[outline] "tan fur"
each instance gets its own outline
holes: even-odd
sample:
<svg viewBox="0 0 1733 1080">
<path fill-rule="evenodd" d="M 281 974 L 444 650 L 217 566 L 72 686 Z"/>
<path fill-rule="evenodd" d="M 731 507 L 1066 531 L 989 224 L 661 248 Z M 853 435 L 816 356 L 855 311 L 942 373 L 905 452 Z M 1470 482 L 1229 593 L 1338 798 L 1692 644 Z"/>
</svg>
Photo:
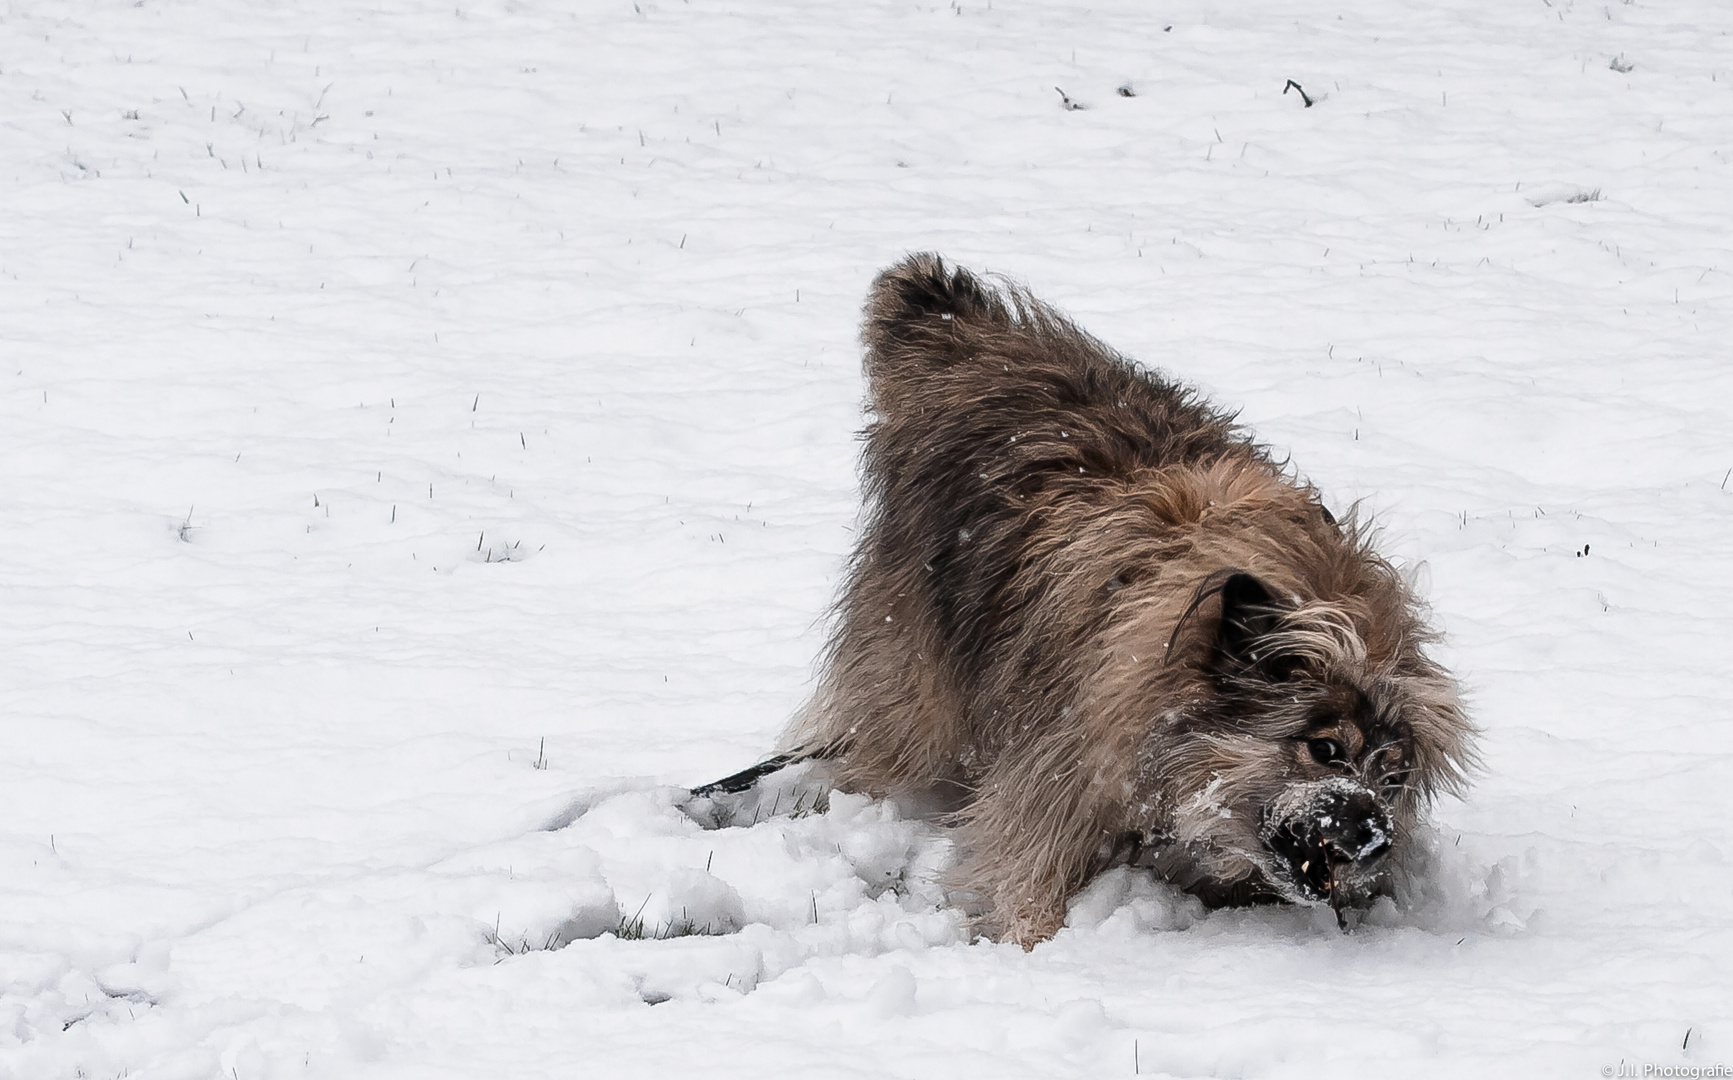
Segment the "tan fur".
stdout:
<svg viewBox="0 0 1733 1080">
<path fill-rule="evenodd" d="M 1014 287 L 995 289 L 931 256 L 915 256 L 879 277 L 864 326 L 872 412 L 863 465 L 869 509 L 817 693 L 788 736 L 791 745 L 830 759 L 838 784 L 865 792 L 935 797 L 953 807 L 965 856 L 953 881 L 988 933 L 1030 946 L 1062 926 L 1067 903 L 1132 837 L 1158 872 L 1215 904 L 1277 899 L 1294 892 L 1260 834 L 1272 804 L 1288 789 L 1338 775 L 1377 795 L 1404 838 L 1434 793 L 1460 788 L 1473 734 L 1447 675 L 1421 651 L 1430 636 L 1402 578 L 1372 550 L 1364 529 L 1331 521 L 1315 494 L 1192 392 L 1135 367 Z M 1262 630 L 1243 658 L 1224 660 L 1224 581 L 1236 573 L 1257 579 L 1274 599 L 1246 613 Z M 1353 758 L 1325 768 L 1305 750 L 1329 737 Z M 1382 879 L 1366 873 L 1338 891 L 1375 890 Z M 1263 670 L 1263 656 L 1281 657 L 1280 679 Z"/>
</svg>

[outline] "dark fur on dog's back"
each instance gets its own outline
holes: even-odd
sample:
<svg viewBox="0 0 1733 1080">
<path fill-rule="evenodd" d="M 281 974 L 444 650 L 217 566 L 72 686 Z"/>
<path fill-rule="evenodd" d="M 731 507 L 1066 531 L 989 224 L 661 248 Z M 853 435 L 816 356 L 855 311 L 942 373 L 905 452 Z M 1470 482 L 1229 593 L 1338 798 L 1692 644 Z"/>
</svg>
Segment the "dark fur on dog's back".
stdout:
<svg viewBox="0 0 1733 1080">
<path fill-rule="evenodd" d="M 955 884 L 974 895 L 986 930 L 1030 945 L 1059 927 L 1069 898 L 1128 844 L 1161 874 L 1216 904 L 1283 897 L 1353 903 L 1380 886 L 1375 853 L 1319 883 L 1305 851 L 1342 850 L 1299 805 L 1363 805 L 1367 833 L 1405 838 L 1432 793 L 1459 785 L 1472 734 L 1447 676 L 1419 650 L 1429 637 L 1406 586 L 1352 522 L 1337 524 L 1308 489 L 1193 392 L 1134 366 L 1017 288 L 997 288 L 925 254 L 881 274 L 868 303 L 864 334 L 871 411 L 863 464 L 868 510 L 818 692 L 790 739 L 830 758 L 839 784 L 869 792 L 938 798 L 955 810 L 965 853 Z"/>
</svg>

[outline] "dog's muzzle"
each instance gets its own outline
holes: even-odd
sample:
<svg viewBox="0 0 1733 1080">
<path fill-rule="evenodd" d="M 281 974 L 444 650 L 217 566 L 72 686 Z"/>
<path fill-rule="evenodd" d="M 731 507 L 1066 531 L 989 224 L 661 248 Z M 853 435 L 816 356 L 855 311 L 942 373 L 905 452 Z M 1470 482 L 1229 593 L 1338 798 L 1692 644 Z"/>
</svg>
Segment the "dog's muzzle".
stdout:
<svg viewBox="0 0 1733 1080">
<path fill-rule="evenodd" d="M 1264 843 L 1286 869 L 1289 882 L 1301 895 L 1297 898 L 1340 906 L 1373 874 L 1394 843 L 1394 824 L 1385 803 L 1370 789 L 1350 779 L 1340 777 L 1292 785 L 1268 807 L 1261 832 Z"/>
</svg>

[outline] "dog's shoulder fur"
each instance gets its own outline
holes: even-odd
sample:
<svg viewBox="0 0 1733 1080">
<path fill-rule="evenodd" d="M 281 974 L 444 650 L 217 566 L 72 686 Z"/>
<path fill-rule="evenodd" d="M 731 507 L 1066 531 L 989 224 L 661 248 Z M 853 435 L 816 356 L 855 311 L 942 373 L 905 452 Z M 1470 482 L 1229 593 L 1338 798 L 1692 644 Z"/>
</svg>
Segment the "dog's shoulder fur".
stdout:
<svg viewBox="0 0 1733 1080">
<path fill-rule="evenodd" d="M 1389 739 L 1404 779 L 1393 813 L 1407 826 L 1433 794 L 1460 785 L 1472 733 L 1449 678 L 1422 650 L 1431 637 L 1408 587 L 1351 517 L 1338 523 L 1313 492 L 1197 393 L 1131 363 L 1016 286 L 990 284 L 931 255 L 916 255 L 881 275 L 871 291 L 863 332 L 871 414 L 863 455 L 867 519 L 840 602 L 819 691 L 790 733 L 791 743 L 828 755 L 843 787 L 936 800 L 954 811 L 966 855 L 955 884 L 975 897 L 984 930 L 1030 944 L 1059 927 L 1067 903 L 1129 835 L 1167 846 L 1163 873 L 1215 903 L 1272 896 L 1268 868 L 1210 819 L 1271 798 L 1301 767 L 1275 755 L 1318 727 L 1319 699 L 1341 697 L 1358 741 Z M 1305 707 L 1263 700 L 1287 685 L 1267 670 L 1278 654 L 1285 674 L 1302 665 L 1309 674 Z"/>
</svg>

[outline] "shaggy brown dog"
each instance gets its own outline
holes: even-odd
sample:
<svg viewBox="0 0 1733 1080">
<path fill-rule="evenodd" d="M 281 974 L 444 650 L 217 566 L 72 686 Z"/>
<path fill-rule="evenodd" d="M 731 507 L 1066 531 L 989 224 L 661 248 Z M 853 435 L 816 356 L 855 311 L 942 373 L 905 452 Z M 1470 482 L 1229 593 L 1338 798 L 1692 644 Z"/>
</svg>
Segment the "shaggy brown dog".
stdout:
<svg viewBox="0 0 1733 1080">
<path fill-rule="evenodd" d="M 972 899 L 984 932 L 1030 946 L 1061 927 L 1069 900 L 1097 873 L 1119 861 L 1143 865 L 1214 906 L 1278 900 L 1356 907 L 1379 893 L 1432 795 L 1462 788 L 1473 736 L 1448 675 L 1422 651 L 1430 636 L 1408 587 L 1353 522 L 1337 523 L 1314 493 L 1192 392 L 1130 363 L 1015 286 L 993 287 L 932 255 L 916 255 L 878 277 L 867 305 L 864 339 L 873 420 L 864 443 L 867 513 L 817 694 L 790 734 L 791 756 L 827 758 L 839 787 L 919 799 L 952 811 L 964 856 L 952 883 Z"/>
</svg>

